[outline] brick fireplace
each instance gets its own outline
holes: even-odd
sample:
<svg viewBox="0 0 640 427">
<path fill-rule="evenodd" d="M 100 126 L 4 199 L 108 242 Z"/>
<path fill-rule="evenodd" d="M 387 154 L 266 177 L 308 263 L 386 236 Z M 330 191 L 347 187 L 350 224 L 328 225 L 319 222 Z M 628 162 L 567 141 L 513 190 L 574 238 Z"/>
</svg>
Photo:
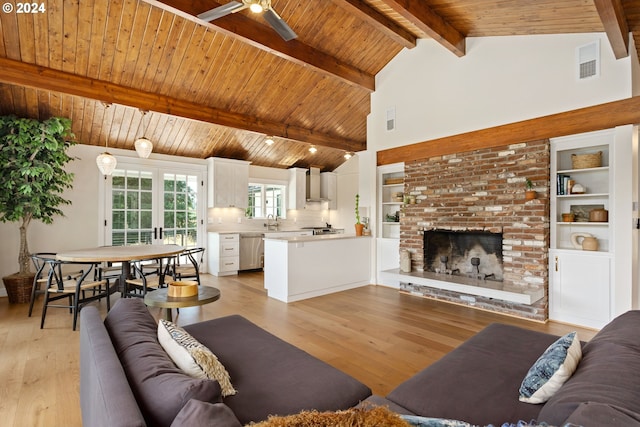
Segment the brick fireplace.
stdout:
<svg viewBox="0 0 640 427">
<path fill-rule="evenodd" d="M 456 232 L 500 233 L 502 237 L 502 270 L 504 286 L 525 293 L 531 288 L 544 288 L 544 297 L 530 305 L 481 296 L 470 297 L 463 293 L 408 282 L 401 284 L 401 290 L 434 298 L 464 304 L 470 304 L 480 308 L 542 321 L 547 320 L 548 292 L 549 202 L 549 142 L 544 140 L 430 158 L 405 163 L 405 194 L 416 197 L 416 204 L 405 204 L 400 220 L 400 248 L 411 252 L 412 270 L 423 271 L 430 269 L 424 265 L 424 231 L 445 230 Z M 538 198 L 525 201 L 525 182 L 527 178 L 534 182 Z"/>
</svg>

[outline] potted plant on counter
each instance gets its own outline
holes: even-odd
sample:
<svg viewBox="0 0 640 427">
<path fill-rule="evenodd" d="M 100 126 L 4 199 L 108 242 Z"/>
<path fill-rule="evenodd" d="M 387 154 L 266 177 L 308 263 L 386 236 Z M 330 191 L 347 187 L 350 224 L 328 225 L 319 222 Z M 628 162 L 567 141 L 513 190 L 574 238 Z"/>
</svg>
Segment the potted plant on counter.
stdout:
<svg viewBox="0 0 640 427">
<path fill-rule="evenodd" d="M 3 187 L 0 193 L 0 222 L 19 222 L 20 246 L 18 256 L 19 272 L 3 278 L 10 303 L 29 302 L 34 274 L 30 272 L 30 254 L 28 246 L 27 229 L 32 220 L 39 220 L 46 224 L 52 224 L 54 216 L 64 214 L 58 207 L 71 202 L 60 196 L 64 190 L 72 187 L 73 174 L 65 171 L 64 166 L 73 159 L 65 152 L 72 144 L 71 119 L 54 117 L 43 121 L 11 116 L 0 116 L 0 181 Z"/>
<path fill-rule="evenodd" d="M 363 234 L 364 224 L 361 223 L 359 208 L 359 194 L 356 194 L 355 199 L 355 211 L 356 219 L 355 228 L 356 236 L 362 236 Z"/>
</svg>

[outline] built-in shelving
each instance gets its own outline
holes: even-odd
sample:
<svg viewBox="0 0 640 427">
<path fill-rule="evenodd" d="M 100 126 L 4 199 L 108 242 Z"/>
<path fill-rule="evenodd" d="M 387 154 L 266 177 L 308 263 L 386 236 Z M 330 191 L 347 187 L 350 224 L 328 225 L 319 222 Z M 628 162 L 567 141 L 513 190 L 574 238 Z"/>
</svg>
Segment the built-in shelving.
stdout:
<svg viewBox="0 0 640 427">
<path fill-rule="evenodd" d="M 399 283 L 396 279 L 380 275 L 381 271 L 399 268 L 400 222 L 400 214 L 405 203 L 404 184 L 404 163 L 398 163 L 378 167 L 377 180 L 378 195 L 377 224 L 377 276 L 378 283 L 399 288 Z"/>
<path fill-rule="evenodd" d="M 610 148 L 610 137 L 605 134 L 596 134 L 580 138 L 559 139 L 552 142 L 552 178 L 555 184 L 551 197 L 551 249 L 583 250 L 575 247 L 571 237 L 576 233 L 588 234 L 598 239 L 598 251 L 605 252 L 610 252 L 611 230 L 608 222 L 589 222 L 589 212 L 594 209 L 603 208 L 609 211 L 611 188 L 611 170 L 609 166 Z M 592 167 L 580 168 L 574 167 L 573 156 L 577 156 L 595 153 L 601 153 L 601 163 Z M 572 221 L 563 220 L 563 214 L 574 213 L 576 218 Z M 581 186 L 584 192 L 579 194 L 572 192 L 577 185 Z M 570 179 L 573 184 L 571 190 L 563 187 Z"/>
</svg>

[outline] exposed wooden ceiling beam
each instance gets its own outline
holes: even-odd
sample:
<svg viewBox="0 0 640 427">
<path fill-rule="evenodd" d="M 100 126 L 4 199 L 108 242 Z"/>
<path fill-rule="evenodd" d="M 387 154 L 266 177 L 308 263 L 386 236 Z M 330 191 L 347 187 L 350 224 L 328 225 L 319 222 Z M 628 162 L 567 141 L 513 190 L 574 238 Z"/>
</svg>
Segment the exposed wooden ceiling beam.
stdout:
<svg viewBox="0 0 640 427">
<path fill-rule="evenodd" d="M 359 17 L 397 43 L 404 47 L 411 49 L 416 46 L 416 42 L 417 38 L 410 32 L 369 5 L 363 0 L 332 0 L 338 5 L 342 7 L 351 14 Z"/>
<path fill-rule="evenodd" d="M 409 0 L 382 0 L 384 3 L 413 24 L 459 57 L 465 56 L 465 36 L 436 13 L 424 2 L 420 2 Z"/>
<path fill-rule="evenodd" d="M 63 93 L 110 103 L 128 106 L 144 110 L 182 117 L 218 125 L 272 135 L 301 142 L 350 151 L 358 151 L 366 149 L 366 143 L 331 135 L 318 133 L 306 128 L 225 111 L 212 107 L 119 85 L 44 67 L 4 58 L 0 58 L 0 82 Z"/>
<path fill-rule="evenodd" d="M 337 78 L 348 84 L 371 92 L 375 90 L 375 76 L 358 69 L 332 56 L 318 50 L 297 40 L 284 41 L 270 26 L 262 25 L 240 13 L 231 14 L 211 22 L 202 21 L 195 16 L 221 5 L 217 2 L 204 0 L 166 0 L 162 2 L 154 0 L 143 0 L 145 2 L 199 24 L 208 26 L 227 35 L 241 40 L 257 48 L 316 71 L 333 78 Z"/>
<path fill-rule="evenodd" d="M 377 164 L 382 165 L 428 158 L 444 155 L 525 142 L 570 135 L 599 130 L 612 128 L 617 126 L 640 123 L 640 96 L 532 119 L 432 140 L 399 147 L 378 151 L 377 156 Z"/>
<path fill-rule="evenodd" d="M 606 32 L 610 44 L 617 60 L 629 56 L 629 29 L 621 0 L 593 0 Z"/>
</svg>

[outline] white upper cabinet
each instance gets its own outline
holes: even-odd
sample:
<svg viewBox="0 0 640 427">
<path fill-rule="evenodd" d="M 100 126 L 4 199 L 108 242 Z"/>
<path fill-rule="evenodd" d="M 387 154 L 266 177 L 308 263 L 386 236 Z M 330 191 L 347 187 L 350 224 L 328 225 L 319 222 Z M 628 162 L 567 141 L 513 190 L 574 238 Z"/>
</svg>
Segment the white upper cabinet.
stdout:
<svg viewBox="0 0 640 427">
<path fill-rule="evenodd" d="M 320 189 L 320 198 L 328 200 L 328 209 L 335 210 L 337 209 L 337 174 L 332 172 L 322 172 L 320 175 L 320 180 L 321 184 Z"/>
<path fill-rule="evenodd" d="M 305 208 L 306 200 L 306 174 L 307 170 L 302 168 L 290 168 L 289 173 L 288 204 L 287 209 L 300 210 Z"/>
<path fill-rule="evenodd" d="M 247 208 L 248 202 L 249 166 L 250 162 L 244 161 L 220 158 L 208 158 L 208 207 L 234 207 L 243 209 Z"/>
</svg>

